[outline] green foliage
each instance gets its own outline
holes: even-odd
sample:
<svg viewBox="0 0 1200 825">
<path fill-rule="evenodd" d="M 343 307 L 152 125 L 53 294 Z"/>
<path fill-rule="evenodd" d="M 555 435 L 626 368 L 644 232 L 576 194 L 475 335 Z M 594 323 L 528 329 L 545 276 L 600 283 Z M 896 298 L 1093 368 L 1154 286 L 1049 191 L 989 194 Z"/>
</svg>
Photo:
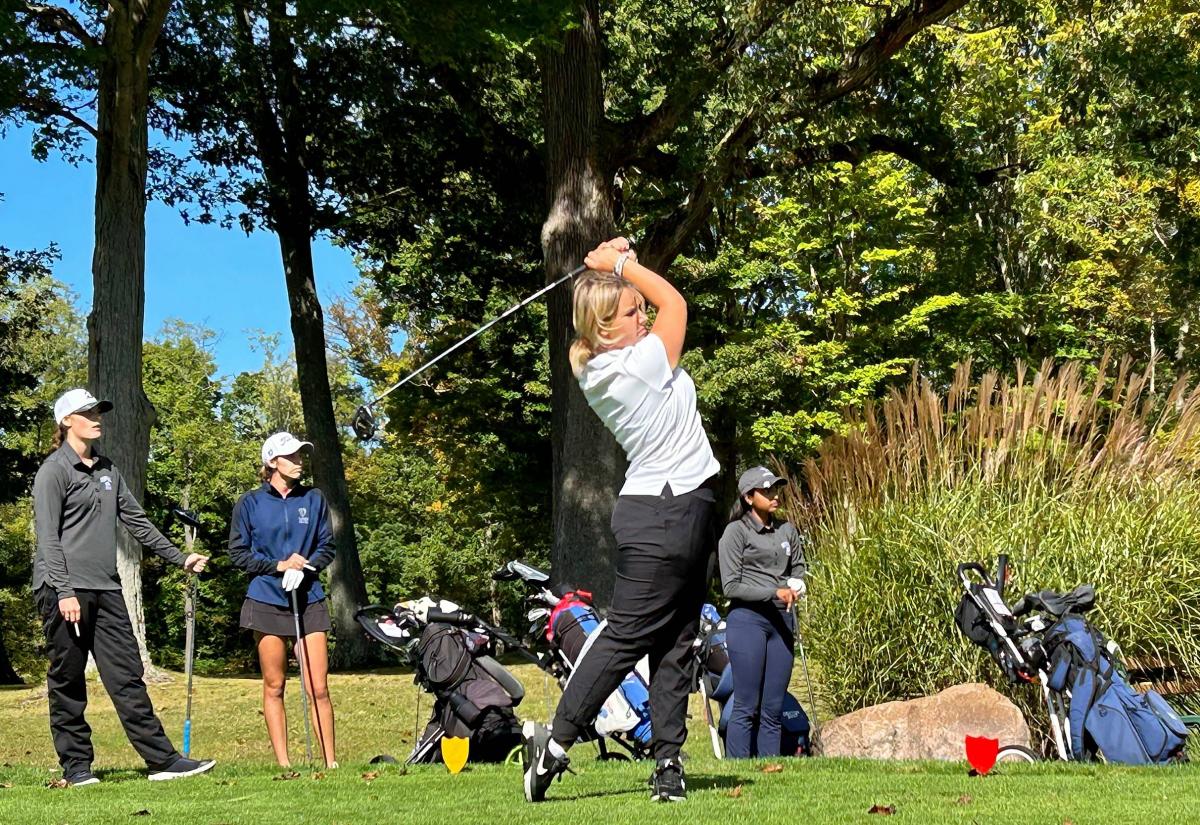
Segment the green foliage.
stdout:
<svg viewBox="0 0 1200 825">
<path fill-rule="evenodd" d="M 822 687 L 831 706 L 839 713 L 892 699 L 928 694 L 962 681 L 989 681 L 1028 707 L 1037 705 L 1030 692 L 1005 685 L 997 666 L 959 634 L 951 618 L 962 591 L 954 573 L 957 563 L 975 561 L 994 568 L 996 555 L 1007 552 L 1015 567 L 1014 591 L 1063 590 L 1084 582 L 1095 584 L 1099 601 L 1090 618 L 1129 655 L 1161 655 L 1189 673 L 1199 673 L 1200 528 L 1194 517 L 1200 498 L 1195 472 L 1200 421 L 1200 389 L 1181 381 L 1165 398 L 1147 393 L 1148 377 L 1121 365 L 1116 371 L 1071 364 L 1028 376 L 1022 368 L 1011 382 L 990 372 L 974 385 L 965 366 L 944 396 L 919 377 L 855 421 L 846 435 L 829 439 L 804 470 L 817 505 L 810 513 L 816 563 L 806 619 L 810 653 L 821 663 Z"/>
</svg>

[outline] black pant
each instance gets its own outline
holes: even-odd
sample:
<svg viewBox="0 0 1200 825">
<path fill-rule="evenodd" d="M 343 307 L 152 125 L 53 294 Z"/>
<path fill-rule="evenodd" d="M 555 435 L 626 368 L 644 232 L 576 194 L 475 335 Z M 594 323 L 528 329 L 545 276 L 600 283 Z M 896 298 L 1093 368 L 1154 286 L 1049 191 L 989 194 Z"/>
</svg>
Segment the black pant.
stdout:
<svg viewBox="0 0 1200 825">
<path fill-rule="evenodd" d="M 619 496 L 612 518 L 612 529 L 618 545 L 617 577 L 607 623 L 573 673 L 558 706 L 553 727 L 553 739 L 566 746 L 575 741 L 592 722 L 603 703 L 645 654 L 649 659 L 653 754 L 658 760 L 677 756 L 686 738 L 686 713 L 691 684 L 691 651 L 707 586 L 708 558 L 713 546 L 713 491 L 705 487 L 674 497 L 668 485 L 660 496 Z"/>
<path fill-rule="evenodd" d="M 78 637 L 72 625 L 64 620 L 59 610 L 57 592 L 44 585 L 35 594 L 36 604 L 42 617 L 50 661 L 47 679 L 51 732 L 65 776 L 90 769 L 93 758 L 90 727 L 84 717 L 87 701 L 85 670 L 89 651 L 93 654 L 103 683 L 112 701 L 129 740 L 151 769 L 166 767 L 179 757 L 154 713 L 143 679 L 144 669 L 121 591 L 77 590 L 76 594 L 81 606 Z"/>
</svg>

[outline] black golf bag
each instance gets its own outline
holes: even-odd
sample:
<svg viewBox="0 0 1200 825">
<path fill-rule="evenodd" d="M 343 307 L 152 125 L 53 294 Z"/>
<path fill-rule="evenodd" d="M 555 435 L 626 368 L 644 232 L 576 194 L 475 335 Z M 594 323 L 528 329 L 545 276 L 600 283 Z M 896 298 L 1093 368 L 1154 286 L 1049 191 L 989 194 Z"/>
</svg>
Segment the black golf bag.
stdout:
<svg viewBox="0 0 1200 825">
<path fill-rule="evenodd" d="M 431 599 L 399 604 L 390 611 L 377 605 L 359 610 L 357 618 L 370 637 L 403 654 L 414 669 L 414 682 L 435 699 L 429 720 L 407 759 L 406 764 L 441 762 L 440 744 L 443 737 L 468 737 L 470 762 L 503 762 L 522 742 L 520 724 L 513 710 L 524 697 L 524 686 L 492 656 L 496 637 L 504 639 L 508 635 L 443 601 L 433 608 Z"/>
</svg>

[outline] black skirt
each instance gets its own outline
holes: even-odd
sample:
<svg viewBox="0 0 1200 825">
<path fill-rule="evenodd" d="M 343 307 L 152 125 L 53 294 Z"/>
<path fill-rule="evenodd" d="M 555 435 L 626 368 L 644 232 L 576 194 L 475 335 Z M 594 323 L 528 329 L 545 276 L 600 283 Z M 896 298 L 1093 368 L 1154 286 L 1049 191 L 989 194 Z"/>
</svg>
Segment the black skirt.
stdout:
<svg viewBox="0 0 1200 825">
<path fill-rule="evenodd" d="M 240 627 L 260 633 L 288 638 L 296 638 L 295 620 L 290 608 L 269 604 L 246 598 L 243 603 L 240 614 Z M 321 600 L 307 604 L 300 617 L 300 626 L 302 634 L 331 631 L 331 622 L 325 601 Z"/>
</svg>

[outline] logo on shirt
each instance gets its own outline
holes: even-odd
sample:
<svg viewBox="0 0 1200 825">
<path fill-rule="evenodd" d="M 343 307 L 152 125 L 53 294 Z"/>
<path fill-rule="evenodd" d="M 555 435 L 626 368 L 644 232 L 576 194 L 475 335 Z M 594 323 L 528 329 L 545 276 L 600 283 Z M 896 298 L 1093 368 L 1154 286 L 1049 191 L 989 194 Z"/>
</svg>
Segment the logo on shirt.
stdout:
<svg viewBox="0 0 1200 825">
<path fill-rule="evenodd" d="M 781 542 L 781 546 L 785 553 L 790 554 L 791 550 L 790 542 L 786 540 Z"/>
<path fill-rule="evenodd" d="M 307 508 L 298 508 L 298 520 L 300 524 L 309 524 L 308 510 Z"/>
<path fill-rule="evenodd" d="M 100 477 L 99 482 L 103 485 L 105 490 L 110 491 L 112 490 L 112 482 L 109 476 L 105 475 Z"/>
</svg>

